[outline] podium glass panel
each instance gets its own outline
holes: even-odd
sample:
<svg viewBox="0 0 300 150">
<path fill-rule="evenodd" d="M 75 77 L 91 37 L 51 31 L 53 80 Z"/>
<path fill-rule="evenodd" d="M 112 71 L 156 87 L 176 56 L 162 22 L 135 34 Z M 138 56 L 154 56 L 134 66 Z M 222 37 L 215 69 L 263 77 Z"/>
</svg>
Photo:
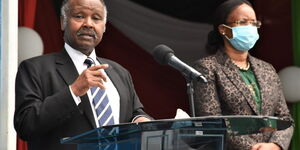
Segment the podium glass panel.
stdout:
<svg viewBox="0 0 300 150">
<path fill-rule="evenodd" d="M 212 116 L 208 117 L 199 117 L 184 119 L 171 119 L 161 120 L 139 123 L 132 123 L 101 127 L 73 137 L 62 138 L 61 143 L 66 144 L 78 144 L 78 150 L 122 150 L 126 149 L 135 150 L 195 150 L 193 149 L 202 150 L 223 150 L 225 146 L 226 136 L 232 136 L 257 133 L 261 132 L 279 130 L 289 127 L 291 123 L 287 121 L 280 120 L 275 117 L 251 116 Z"/>
</svg>

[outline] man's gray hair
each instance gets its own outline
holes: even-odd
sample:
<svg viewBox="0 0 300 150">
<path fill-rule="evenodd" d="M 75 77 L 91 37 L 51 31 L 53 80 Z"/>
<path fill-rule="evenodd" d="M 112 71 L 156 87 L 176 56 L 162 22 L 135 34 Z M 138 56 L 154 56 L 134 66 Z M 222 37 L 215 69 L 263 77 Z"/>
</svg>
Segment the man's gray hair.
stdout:
<svg viewBox="0 0 300 150">
<path fill-rule="evenodd" d="M 63 17 L 64 23 L 63 21 L 63 25 L 65 28 L 67 21 L 67 17 L 66 12 L 70 11 L 69 10 L 69 5 L 67 4 L 69 0 L 63 0 L 61 10 L 61 17 Z M 104 0 L 99 0 L 102 4 L 104 7 L 104 16 L 105 14 L 104 18 L 105 24 L 107 20 L 107 8 L 105 3 Z"/>
</svg>

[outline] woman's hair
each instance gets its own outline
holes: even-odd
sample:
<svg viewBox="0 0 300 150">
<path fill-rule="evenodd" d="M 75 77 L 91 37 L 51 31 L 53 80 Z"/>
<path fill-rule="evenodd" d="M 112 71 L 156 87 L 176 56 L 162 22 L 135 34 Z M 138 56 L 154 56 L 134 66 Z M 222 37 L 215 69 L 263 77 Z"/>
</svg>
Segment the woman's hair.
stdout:
<svg viewBox="0 0 300 150">
<path fill-rule="evenodd" d="M 245 0 L 228 0 L 224 2 L 217 7 L 214 15 L 213 26 L 213 30 L 208 33 L 207 41 L 206 45 L 206 49 L 209 54 L 213 54 L 214 53 L 220 48 L 224 46 L 224 42 L 222 36 L 219 32 L 218 30 L 218 26 L 222 24 L 227 24 L 227 22 L 226 21 L 229 15 L 234 9 L 243 4 L 246 4 L 252 7 L 251 3 L 249 1 Z"/>
</svg>

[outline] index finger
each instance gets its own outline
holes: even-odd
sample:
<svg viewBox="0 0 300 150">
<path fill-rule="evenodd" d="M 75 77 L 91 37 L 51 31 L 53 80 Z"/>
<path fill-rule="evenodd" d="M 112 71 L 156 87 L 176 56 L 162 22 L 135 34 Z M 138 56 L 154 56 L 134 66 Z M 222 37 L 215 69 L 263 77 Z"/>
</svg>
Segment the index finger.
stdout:
<svg viewBox="0 0 300 150">
<path fill-rule="evenodd" d="M 98 65 L 95 65 L 89 68 L 89 70 L 94 71 L 101 69 L 105 69 L 109 67 L 109 65 L 107 64 L 102 64 Z"/>
</svg>

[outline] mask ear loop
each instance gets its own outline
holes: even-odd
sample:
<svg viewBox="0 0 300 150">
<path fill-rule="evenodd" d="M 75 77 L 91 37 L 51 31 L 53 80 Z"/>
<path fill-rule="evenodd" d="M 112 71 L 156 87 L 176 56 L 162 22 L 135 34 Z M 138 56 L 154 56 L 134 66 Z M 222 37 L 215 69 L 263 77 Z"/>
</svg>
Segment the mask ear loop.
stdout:
<svg viewBox="0 0 300 150">
<path fill-rule="evenodd" d="M 220 33 L 228 40 L 231 40 L 229 38 L 225 33 L 225 32 Z M 221 25 L 232 30 L 232 28 L 224 24 Z"/>
</svg>

